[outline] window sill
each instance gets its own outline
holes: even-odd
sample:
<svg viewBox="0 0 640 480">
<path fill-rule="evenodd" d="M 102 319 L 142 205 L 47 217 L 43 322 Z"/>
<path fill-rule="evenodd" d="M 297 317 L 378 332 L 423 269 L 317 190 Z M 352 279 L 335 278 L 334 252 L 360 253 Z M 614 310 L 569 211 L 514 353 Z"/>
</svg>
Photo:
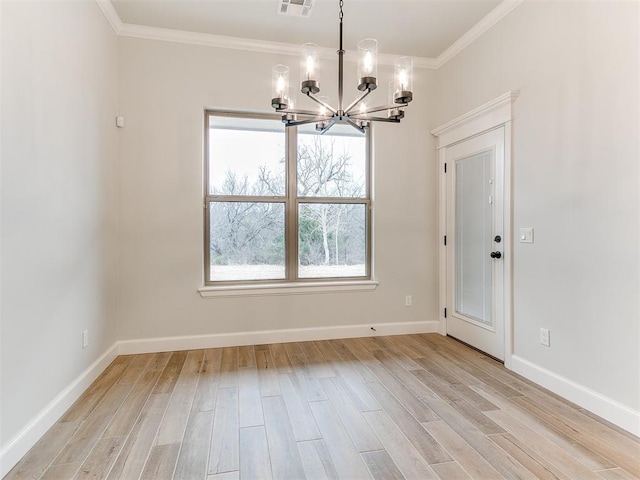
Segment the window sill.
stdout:
<svg viewBox="0 0 640 480">
<path fill-rule="evenodd" d="M 211 286 L 201 287 L 198 290 L 202 298 L 227 297 L 263 296 L 282 295 L 305 294 L 320 294 L 353 292 L 372 291 L 378 286 L 378 282 L 373 280 L 364 280 L 360 281 L 301 282 L 293 283 L 280 283 L 245 285 Z"/>
</svg>

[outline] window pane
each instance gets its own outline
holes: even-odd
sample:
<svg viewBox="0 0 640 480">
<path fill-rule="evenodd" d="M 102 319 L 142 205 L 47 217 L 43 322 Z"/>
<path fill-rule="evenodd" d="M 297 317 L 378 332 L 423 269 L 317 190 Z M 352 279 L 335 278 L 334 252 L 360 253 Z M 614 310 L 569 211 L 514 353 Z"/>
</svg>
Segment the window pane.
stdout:
<svg viewBox="0 0 640 480">
<path fill-rule="evenodd" d="M 210 281 L 285 279 L 284 203 L 222 202 L 210 202 Z"/>
<path fill-rule="evenodd" d="M 366 137 L 349 125 L 334 125 L 326 134 L 320 135 L 314 131 L 314 126 L 308 126 L 300 127 L 298 139 L 298 163 L 297 167 L 298 183 L 298 194 L 302 197 L 366 197 Z"/>
<path fill-rule="evenodd" d="M 285 136 L 282 122 L 275 120 L 210 116 L 209 143 L 209 194 L 220 195 L 274 195 L 283 196 L 285 192 Z"/>
<path fill-rule="evenodd" d="M 334 277 L 361 277 L 366 276 L 367 243 L 366 238 L 366 204 L 303 203 L 299 205 L 298 215 L 299 257 L 299 278 Z"/>
</svg>

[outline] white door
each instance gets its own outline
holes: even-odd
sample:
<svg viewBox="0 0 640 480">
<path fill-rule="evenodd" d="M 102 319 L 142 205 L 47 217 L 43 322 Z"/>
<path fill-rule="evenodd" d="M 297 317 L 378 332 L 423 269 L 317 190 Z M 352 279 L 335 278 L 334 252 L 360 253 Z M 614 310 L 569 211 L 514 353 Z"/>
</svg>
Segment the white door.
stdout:
<svg viewBox="0 0 640 480">
<path fill-rule="evenodd" d="M 504 313 L 503 309 L 504 277 L 502 254 L 503 250 L 504 180 L 504 126 L 446 148 L 446 174 L 447 206 L 446 210 L 447 258 L 446 330 L 448 334 L 500 360 L 504 360 Z"/>
</svg>

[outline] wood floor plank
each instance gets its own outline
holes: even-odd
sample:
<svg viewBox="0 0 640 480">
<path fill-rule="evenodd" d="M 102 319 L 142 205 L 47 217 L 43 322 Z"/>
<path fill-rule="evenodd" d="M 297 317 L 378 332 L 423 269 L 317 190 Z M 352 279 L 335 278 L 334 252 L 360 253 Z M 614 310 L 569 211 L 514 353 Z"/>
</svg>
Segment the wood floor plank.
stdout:
<svg viewBox="0 0 640 480">
<path fill-rule="evenodd" d="M 292 366 L 288 356 L 285 348 L 285 344 L 280 343 L 278 344 L 273 344 L 269 345 L 269 347 L 274 363 L 275 368 L 277 369 L 279 373 L 292 373 Z"/>
<path fill-rule="evenodd" d="M 535 475 L 536 478 L 542 480 L 572 480 L 567 475 L 554 465 L 544 459 L 510 434 L 497 434 L 495 435 L 490 435 L 489 438 L 520 463 L 528 470 Z"/>
<path fill-rule="evenodd" d="M 451 406 L 482 432 L 487 435 L 505 433 L 507 432 L 500 426 L 494 422 L 479 410 L 465 400 L 462 399 L 449 402 Z"/>
<path fill-rule="evenodd" d="M 74 480 L 95 479 L 105 479 L 125 443 L 126 437 L 117 437 L 103 438 L 98 441 L 95 446 L 74 477 Z"/>
<path fill-rule="evenodd" d="M 34 446 L 24 458 L 20 460 L 4 478 L 4 480 L 16 480 L 37 478 L 46 471 L 60 452 L 60 451 L 74 435 L 80 425 L 80 420 L 71 422 L 61 422 L 54 424 Z M 82 462 L 77 462 L 78 469 Z"/>
<path fill-rule="evenodd" d="M 238 368 L 243 368 L 254 367 L 255 369 L 256 363 L 255 354 L 255 350 L 253 346 L 238 346 Z"/>
<path fill-rule="evenodd" d="M 591 470 L 601 470 L 615 467 L 615 464 L 558 430 L 554 425 L 548 424 L 541 419 L 521 407 L 511 399 L 507 399 L 503 397 L 497 392 L 486 386 L 478 386 L 474 387 L 480 394 L 487 396 L 489 400 L 498 405 L 500 409 L 532 430 L 554 444 L 560 449 L 566 452 Z"/>
<path fill-rule="evenodd" d="M 384 385 L 403 406 L 418 422 L 422 422 L 435 421 L 439 419 L 432 410 L 415 396 L 412 391 L 407 388 L 403 383 L 384 366 L 370 366 L 382 385 Z M 380 398 L 376 397 L 376 398 L 380 404 Z"/>
<path fill-rule="evenodd" d="M 219 382 L 218 387 L 237 387 L 238 351 L 238 347 L 224 347 L 222 350 L 221 364 Z"/>
<path fill-rule="evenodd" d="M 205 350 L 203 361 L 200 371 L 197 387 L 192 406 L 192 411 L 208 411 L 214 409 L 220 373 L 222 353 L 222 349 L 218 348 Z"/>
<path fill-rule="evenodd" d="M 295 385 L 290 374 L 279 374 L 279 382 L 283 398 L 285 402 L 289 416 L 296 441 L 301 441 L 312 440 L 322 438 L 319 431 L 309 405 L 303 394 Z"/>
<path fill-rule="evenodd" d="M 118 384 L 127 384 L 136 383 L 138 379 L 151 363 L 156 354 L 147 354 L 135 355 L 130 363 L 123 373 L 116 382 Z"/>
<path fill-rule="evenodd" d="M 387 452 L 383 450 L 378 451 L 364 452 L 360 454 L 371 474 L 372 478 L 379 480 L 404 480 L 405 478 L 393 460 Z"/>
<path fill-rule="evenodd" d="M 238 368 L 239 413 L 239 427 L 242 428 L 252 426 L 264 425 L 264 421 L 259 384 L 258 372 L 255 366 Z"/>
<path fill-rule="evenodd" d="M 531 479 L 536 478 L 518 462 L 493 443 L 479 430 L 470 422 L 443 400 L 435 400 L 431 398 L 425 398 L 424 400 L 442 420 L 446 422 L 450 427 L 472 447 L 505 478 Z M 428 429 L 429 423 L 424 423 L 424 427 Z M 487 415 L 494 412 L 486 412 Z M 490 418 L 495 421 L 493 417 Z"/>
<path fill-rule="evenodd" d="M 334 377 L 336 374 L 327 361 L 321 352 L 313 342 L 299 342 L 299 345 L 307 359 L 307 366 L 311 372 L 311 376 L 318 378 Z"/>
<path fill-rule="evenodd" d="M 174 390 L 165 415 L 159 429 L 156 441 L 156 445 L 181 443 L 184 436 L 195 393 L 197 387 L 200 370 L 204 356 L 204 350 L 196 350 L 192 351 L 188 351 L 185 362 L 176 382 Z"/>
<path fill-rule="evenodd" d="M 154 446 L 151 450 L 150 454 L 143 471 L 140 480 L 172 480 L 176 464 L 180 449 L 180 444 L 163 444 Z M 174 477 L 178 480 L 189 480 L 188 478 L 184 478 Z"/>
<path fill-rule="evenodd" d="M 193 411 L 191 412 L 177 462 L 175 474 L 175 478 L 194 479 L 201 479 L 205 477 L 207 472 L 208 456 L 210 448 L 211 435 L 213 418 L 213 410 L 206 411 Z"/>
<path fill-rule="evenodd" d="M 135 478 L 139 478 L 144 468 L 145 463 L 154 443 L 158 429 L 163 417 L 170 399 L 170 393 L 162 393 L 160 394 L 151 394 L 147 402 L 143 408 L 133 428 L 129 434 L 126 442 L 109 474 L 108 479 L 111 480 Z"/>
<path fill-rule="evenodd" d="M 479 453 L 460 436 L 444 421 L 438 422 L 430 422 L 424 425 L 427 430 L 438 442 L 453 458 L 457 462 L 474 478 L 481 479 L 503 479 L 504 477 Z"/>
<path fill-rule="evenodd" d="M 217 399 L 214 416 L 211 441 L 208 464 L 208 474 L 222 473 L 239 470 L 239 446 L 238 391 L 238 387 L 224 387 L 218 389 Z"/>
<path fill-rule="evenodd" d="M 362 413 L 353 402 L 340 378 L 324 378 L 320 381 L 335 411 L 344 425 L 358 452 L 363 452 L 381 450 L 383 447 L 379 440 L 367 422 Z"/>
<path fill-rule="evenodd" d="M 436 478 L 432 470 L 423 457 L 407 438 L 400 429 L 383 410 L 378 411 L 366 412 L 362 415 L 364 415 L 367 421 L 378 437 L 386 450 L 392 457 L 407 480 L 433 480 Z"/>
<path fill-rule="evenodd" d="M 323 440 L 314 440 L 310 441 L 298 442 L 298 450 L 303 463 L 305 474 L 307 479 L 322 480 L 337 480 L 339 476 L 331 458 L 329 451 Z"/>
<path fill-rule="evenodd" d="M 447 462 L 453 460 L 447 453 L 409 412 L 386 388 L 379 384 L 367 384 L 367 386 L 384 410 L 393 420 L 399 427 L 418 451 L 429 464 Z"/>
<path fill-rule="evenodd" d="M 179 352 L 173 352 L 161 374 L 159 379 L 152 393 L 172 393 L 187 356 L 187 351 L 181 351 Z"/>
<path fill-rule="evenodd" d="M 211 475 L 207 476 L 207 480 L 240 480 L 239 471 L 235 471 L 233 472 L 229 472 L 218 474 Z"/>
<path fill-rule="evenodd" d="M 240 450 L 241 452 L 239 466 L 240 480 L 271 480 L 274 478 L 272 474 L 268 445 L 264 426 L 254 426 L 240 429 Z"/>
<path fill-rule="evenodd" d="M 62 464 L 69 463 L 84 462 L 95 443 L 103 433 L 114 416 L 116 412 L 132 388 L 132 385 L 113 385 L 99 403 L 82 424 L 76 431 L 74 435 L 55 460 L 53 464 Z"/>
<path fill-rule="evenodd" d="M 599 471 L 598 473 L 603 479 L 608 480 L 636 480 L 637 478 L 619 467 L 611 469 Z"/>
<path fill-rule="evenodd" d="M 492 419 L 501 425 L 517 438 L 526 438 L 532 450 L 555 465 L 572 478 L 578 480 L 595 480 L 599 478 L 594 472 L 562 450 L 558 449 L 555 445 L 516 420 L 504 411 L 498 410 L 499 411 L 486 412 Z"/>
<path fill-rule="evenodd" d="M 376 382 L 377 380 L 370 370 L 366 366 L 368 362 L 372 361 L 369 355 L 361 359 L 358 359 L 353 352 L 343 340 L 331 340 L 330 342 L 335 351 L 339 354 L 340 360 L 350 366 L 361 378 L 361 382 L 365 383 L 372 382 Z"/>
<path fill-rule="evenodd" d="M 98 378 L 90 386 L 60 419 L 60 422 L 72 422 L 85 420 L 124 372 L 133 359 L 133 356 L 121 356 L 116 358 Z"/>
<path fill-rule="evenodd" d="M 558 413 L 556 408 L 553 415 L 547 408 L 542 408 L 531 402 L 529 397 L 514 399 L 518 405 L 528 410 L 546 422 L 551 423 L 558 429 L 590 449 L 598 451 L 603 456 L 630 473 L 640 478 L 640 445 L 611 430 L 608 431 L 609 435 L 599 429 L 592 429 L 591 426 L 571 419 L 564 413 Z M 615 437 L 615 442 L 611 442 L 611 437 Z"/>
<path fill-rule="evenodd" d="M 311 402 L 311 408 L 322 435 L 331 458 L 341 479 L 358 480 L 371 478 L 365 465 L 362 459 L 359 455 L 348 434 L 341 422 L 328 401 Z"/>
<path fill-rule="evenodd" d="M 471 480 L 471 478 L 467 472 L 456 462 L 448 462 L 444 463 L 438 464 L 431 466 L 440 480 Z"/>
<path fill-rule="evenodd" d="M 27 478 L 36 478 L 39 480 L 51 480 L 72 479 L 75 475 L 79 469 L 81 465 L 80 463 L 70 463 L 72 464 L 51 465 L 41 476 L 37 477 L 24 477 Z M 10 477 L 5 477 L 6 480 Z"/>
<path fill-rule="evenodd" d="M 264 411 L 265 425 L 272 470 L 274 478 L 279 479 L 289 479 L 304 478 L 304 469 L 301 460 L 299 456 L 295 437 L 284 400 L 281 396 L 262 397 L 262 402 Z"/>
<path fill-rule="evenodd" d="M 154 388 L 171 354 L 160 354 L 149 359 L 146 363 L 148 369 L 141 374 L 131 391 L 121 406 L 116 413 L 102 436 L 105 438 L 128 435 L 134 425 L 137 418 L 145 404 L 151 392 Z"/>
<path fill-rule="evenodd" d="M 268 346 L 266 347 L 268 348 L 255 351 L 256 363 L 258 374 L 261 396 L 272 396 L 281 395 L 281 393 L 278 381 L 278 371 L 275 365 Z"/>
</svg>

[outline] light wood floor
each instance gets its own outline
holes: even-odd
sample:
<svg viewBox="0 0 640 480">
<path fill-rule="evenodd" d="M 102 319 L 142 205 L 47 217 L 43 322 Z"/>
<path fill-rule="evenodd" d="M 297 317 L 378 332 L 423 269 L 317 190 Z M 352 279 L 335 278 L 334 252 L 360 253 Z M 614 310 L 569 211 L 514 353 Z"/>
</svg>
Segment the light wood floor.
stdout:
<svg viewBox="0 0 640 480">
<path fill-rule="evenodd" d="M 48 433 L 5 478 L 45 479 L 100 478 L 134 480 L 139 478 L 231 480 L 240 478 L 289 480 L 334 478 L 347 479 L 526 479 L 623 480 L 640 478 L 640 440 L 513 374 L 498 363 L 449 338 L 431 334 L 252 346 L 118 357 Z"/>
</svg>

